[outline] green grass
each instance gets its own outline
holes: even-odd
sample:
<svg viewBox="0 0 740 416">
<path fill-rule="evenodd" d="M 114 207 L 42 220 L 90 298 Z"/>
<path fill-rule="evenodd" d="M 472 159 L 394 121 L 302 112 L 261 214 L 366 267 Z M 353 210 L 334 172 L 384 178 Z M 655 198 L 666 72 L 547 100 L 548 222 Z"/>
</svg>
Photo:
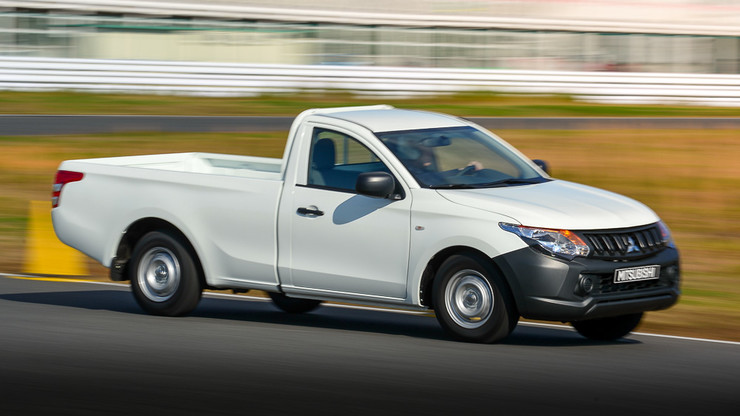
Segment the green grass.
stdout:
<svg viewBox="0 0 740 416">
<path fill-rule="evenodd" d="M 463 116 L 551 117 L 578 116 L 592 117 L 605 116 L 615 117 L 624 116 L 638 117 L 659 116 L 692 116 L 739 117 L 740 111 L 736 108 L 699 107 L 658 105 L 630 106 L 586 103 L 577 101 L 566 95 L 554 95 L 548 96 L 523 94 L 509 95 L 481 92 L 432 97 L 402 99 L 384 98 L 359 98 L 346 93 L 338 92 L 321 94 L 301 93 L 253 97 L 202 97 L 151 95 L 93 94 L 70 92 L 0 92 L 0 114 L 110 114 L 157 115 L 295 115 L 308 108 L 388 103 L 398 107 L 433 110 Z"/>
</svg>

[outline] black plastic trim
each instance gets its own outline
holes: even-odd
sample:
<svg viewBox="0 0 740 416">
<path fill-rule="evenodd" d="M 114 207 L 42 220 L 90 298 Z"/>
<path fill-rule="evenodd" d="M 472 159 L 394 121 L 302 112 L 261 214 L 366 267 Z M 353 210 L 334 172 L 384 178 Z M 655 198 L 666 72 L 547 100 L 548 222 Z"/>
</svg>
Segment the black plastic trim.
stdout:
<svg viewBox="0 0 740 416">
<path fill-rule="evenodd" d="M 668 308 L 677 302 L 680 292 L 680 268 L 678 251 L 670 246 L 649 257 L 626 261 L 615 261 L 578 257 L 571 261 L 546 255 L 530 247 L 526 247 L 491 259 L 503 272 L 511 288 L 521 315 L 526 318 L 533 319 L 559 321 L 572 321 L 628 314 Z M 600 293 L 597 286 L 590 294 L 585 294 L 579 288 L 579 280 L 582 275 L 599 276 L 613 276 L 615 269 L 644 266 L 649 265 L 661 265 L 661 274 L 654 284 L 636 286 L 632 289 Z"/>
<path fill-rule="evenodd" d="M 593 258 L 624 261 L 629 260 L 636 260 L 649 257 L 671 245 L 662 240 L 658 223 L 653 223 L 647 225 L 627 228 L 574 231 L 588 245 L 591 251 L 589 257 Z"/>
<path fill-rule="evenodd" d="M 316 189 L 324 190 L 329 191 L 346 193 L 356 195 L 363 195 L 355 190 L 351 190 L 344 188 L 337 188 L 319 185 L 309 184 L 295 184 L 296 187 L 300 187 Z M 403 200 L 406 196 L 402 186 L 398 185 L 400 183 L 394 178 L 396 177 L 392 175 L 397 185 L 396 187 L 396 191 L 401 191 L 392 194 L 384 199 L 397 200 Z"/>
</svg>

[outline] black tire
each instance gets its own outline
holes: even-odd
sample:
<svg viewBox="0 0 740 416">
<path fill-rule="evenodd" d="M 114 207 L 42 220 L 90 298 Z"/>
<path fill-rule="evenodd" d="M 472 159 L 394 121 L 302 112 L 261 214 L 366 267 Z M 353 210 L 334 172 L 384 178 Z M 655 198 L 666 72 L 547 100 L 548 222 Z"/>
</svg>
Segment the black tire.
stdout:
<svg viewBox="0 0 740 416">
<path fill-rule="evenodd" d="M 292 313 L 304 313 L 309 312 L 317 308 L 322 302 L 318 300 L 295 298 L 289 297 L 282 293 L 278 293 L 268 292 L 269 295 L 274 304 L 280 309 L 285 312 Z"/>
<path fill-rule="evenodd" d="M 578 333 L 587 338 L 600 341 L 612 341 L 624 337 L 637 327 L 642 319 L 643 313 L 637 313 L 621 316 L 604 318 L 580 321 L 576 321 L 571 323 Z"/>
<path fill-rule="evenodd" d="M 436 273 L 433 285 L 433 303 L 437 319 L 445 331 L 456 339 L 469 342 L 488 343 L 497 342 L 505 338 L 514 330 L 519 318 L 513 298 L 505 281 L 498 271 L 490 264 L 490 260 L 473 254 L 469 255 L 454 255 L 444 261 Z"/>
<path fill-rule="evenodd" d="M 197 306 L 202 294 L 201 274 L 194 260 L 195 255 L 186 243 L 182 241 L 177 237 L 165 232 L 155 231 L 146 234 L 137 242 L 128 266 L 128 272 L 134 297 L 142 309 L 153 315 L 176 316 L 182 316 L 192 311 Z"/>
</svg>

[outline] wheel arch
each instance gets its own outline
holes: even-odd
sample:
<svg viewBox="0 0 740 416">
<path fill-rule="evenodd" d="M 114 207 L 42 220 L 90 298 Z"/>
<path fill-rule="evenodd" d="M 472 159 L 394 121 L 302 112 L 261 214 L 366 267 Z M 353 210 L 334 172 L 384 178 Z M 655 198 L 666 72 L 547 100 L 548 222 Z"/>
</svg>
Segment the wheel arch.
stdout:
<svg viewBox="0 0 740 416">
<path fill-rule="evenodd" d="M 178 227 L 163 219 L 154 217 L 148 217 L 139 219 L 127 227 L 125 232 L 119 242 L 116 250 L 116 254 L 111 264 L 110 273 L 111 280 L 118 281 L 128 280 L 128 265 L 137 242 L 145 235 L 150 232 L 155 231 L 165 232 L 179 239 L 186 246 L 192 257 L 199 274 L 202 286 L 207 287 L 204 270 L 199 257 L 193 245 L 187 237 Z"/>
<path fill-rule="evenodd" d="M 477 257 L 484 261 L 492 268 L 502 276 L 506 286 L 505 290 L 507 290 L 513 301 L 516 309 L 518 310 L 515 297 L 508 277 L 494 261 L 485 253 L 472 247 L 466 246 L 450 246 L 438 252 L 429 260 L 421 278 L 419 290 L 419 298 L 422 305 L 429 307 L 434 308 L 433 295 L 433 283 L 438 270 L 445 260 L 455 255 L 467 255 L 473 257 Z"/>
</svg>

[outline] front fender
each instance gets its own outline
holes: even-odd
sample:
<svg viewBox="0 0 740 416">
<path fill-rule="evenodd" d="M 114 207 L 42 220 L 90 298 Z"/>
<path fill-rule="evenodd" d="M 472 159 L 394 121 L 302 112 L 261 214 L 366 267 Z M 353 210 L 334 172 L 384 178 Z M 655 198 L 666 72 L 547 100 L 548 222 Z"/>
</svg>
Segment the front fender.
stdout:
<svg viewBox="0 0 740 416">
<path fill-rule="evenodd" d="M 441 263 L 440 256 L 466 249 L 477 251 L 489 258 L 495 258 L 501 255 L 527 247 L 520 238 L 499 228 L 499 222 L 517 222 L 510 217 L 470 207 L 455 204 L 441 197 L 436 191 L 428 189 L 413 190 L 413 206 L 411 220 L 411 227 L 408 294 L 410 303 L 424 307 L 420 294 L 424 280 L 424 272 L 430 264 Z"/>
</svg>

